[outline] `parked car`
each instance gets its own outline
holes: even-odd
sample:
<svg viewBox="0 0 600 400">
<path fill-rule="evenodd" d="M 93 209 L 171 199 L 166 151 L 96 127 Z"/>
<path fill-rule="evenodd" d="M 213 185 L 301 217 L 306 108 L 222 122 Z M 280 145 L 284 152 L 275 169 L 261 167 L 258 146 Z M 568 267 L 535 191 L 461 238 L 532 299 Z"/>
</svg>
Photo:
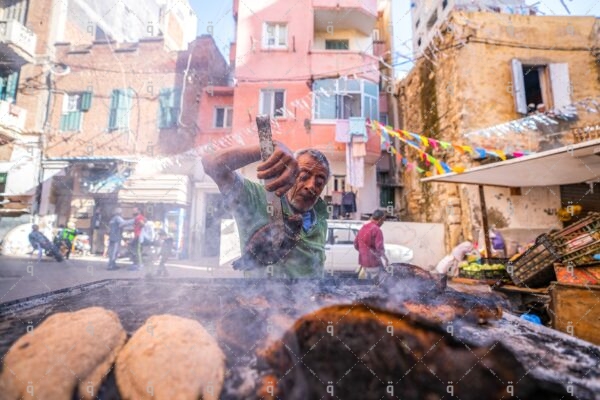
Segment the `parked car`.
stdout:
<svg viewBox="0 0 600 400">
<path fill-rule="evenodd" d="M 324 267 L 326 271 L 332 271 L 337 274 L 356 274 L 358 269 L 358 251 L 354 249 L 354 239 L 360 229 L 367 221 L 332 220 L 328 220 L 328 229 L 326 243 L 325 247 L 326 259 Z M 241 256 L 239 245 L 239 236 L 235 220 L 222 220 L 221 240 L 220 261 L 219 265 L 231 265 L 231 262 Z M 395 244 L 385 243 L 386 255 L 391 263 L 409 263 L 413 258 L 413 250 L 404 246 Z"/>
<path fill-rule="evenodd" d="M 367 221 L 335 220 L 328 220 L 328 230 L 325 250 L 326 254 L 325 269 L 329 271 L 333 270 L 335 273 L 348 274 L 353 274 L 357 272 L 358 266 L 358 252 L 354 247 L 354 240 L 360 229 Z M 404 246 L 396 244 L 384 243 L 386 255 L 391 263 L 409 263 L 413 258 L 413 250 Z"/>
</svg>

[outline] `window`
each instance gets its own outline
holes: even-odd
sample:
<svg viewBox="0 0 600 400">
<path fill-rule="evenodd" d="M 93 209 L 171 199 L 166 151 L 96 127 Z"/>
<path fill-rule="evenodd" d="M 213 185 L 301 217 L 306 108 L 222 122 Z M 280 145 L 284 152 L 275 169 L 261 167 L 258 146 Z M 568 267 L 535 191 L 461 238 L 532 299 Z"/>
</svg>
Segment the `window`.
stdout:
<svg viewBox="0 0 600 400">
<path fill-rule="evenodd" d="M 395 188 L 387 186 L 381 186 L 380 189 L 380 207 L 386 208 L 386 207 L 390 206 L 395 207 Z"/>
<path fill-rule="evenodd" d="M 349 48 L 349 40 L 340 40 L 336 39 L 334 40 L 326 40 L 325 43 L 325 48 L 328 50 L 348 50 Z"/>
<path fill-rule="evenodd" d="M 372 37 L 373 41 L 380 41 L 380 30 L 378 29 L 373 29 L 372 33 Z"/>
<path fill-rule="evenodd" d="M 333 244 L 353 244 L 357 233 L 358 232 L 350 228 L 333 228 L 331 229 L 333 240 Z"/>
<path fill-rule="evenodd" d="M 177 88 L 165 88 L 160 90 L 159 97 L 159 117 L 158 121 L 159 125 L 159 129 L 163 129 L 172 128 L 177 126 L 180 110 L 181 90 Z"/>
<path fill-rule="evenodd" d="M 314 105 L 314 119 L 347 119 L 351 117 L 361 117 L 375 119 L 379 117 L 378 105 L 379 89 L 377 84 L 364 80 L 340 79 L 326 79 L 315 81 L 313 85 Z"/>
<path fill-rule="evenodd" d="M 233 111 L 231 107 L 217 107 L 215 109 L 214 128 L 230 128 L 232 125 L 232 121 Z"/>
<path fill-rule="evenodd" d="M 513 79 L 513 96 L 515 100 L 515 108 L 518 113 L 525 114 L 535 111 L 539 105 L 543 105 L 544 109 L 547 111 L 552 109 L 559 110 L 571 104 L 571 87 L 567 63 L 560 63 L 542 64 L 532 63 L 528 64 L 514 58 L 511 62 Z"/>
<path fill-rule="evenodd" d="M 443 0 L 442 3 L 442 9 L 445 9 L 446 8 L 448 4 L 448 0 Z"/>
<path fill-rule="evenodd" d="M 283 23 L 264 23 L 263 42 L 263 47 L 276 48 L 287 48 L 287 25 Z"/>
<path fill-rule="evenodd" d="M 388 124 L 388 113 L 386 112 L 381 112 L 379 115 L 379 122 L 382 124 L 387 126 Z"/>
<path fill-rule="evenodd" d="M 2 73 L 0 73 L 0 99 L 11 103 L 15 103 L 19 77 L 19 72 L 17 71 L 14 72 L 10 71 L 5 71 Z"/>
<path fill-rule="evenodd" d="M 418 28 L 420 24 L 420 19 L 417 19 L 416 23 L 415 24 L 415 28 Z"/>
<path fill-rule="evenodd" d="M 81 131 L 82 127 L 83 112 L 85 112 L 89 110 L 91 106 L 92 92 L 77 92 L 75 93 L 66 93 L 63 97 L 63 102 L 59 128 L 62 131 Z"/>
<path fill-rule="evenodd" d="M 419 38 L 417 42 L 417 46 L 420 47 L 422 42 L 421 38 Z"/>
<path fill-rule="evenodd" d="M 427 23 L 427 28 L 430 29 L 434 26 L 437 21 L 437 9 L 431 16 Z"/>
<path fill-rule="evenodd" d="M 128 88 L 129 89 L 114 89 L 112 93 L 109 118 L 109 131 L 125 129 L 129 129 L 130 110 L 132 106 L 133 90 Z"/>
<path fill-rule="evenodd" d="M 284 117 L 285 91 L 276 89 L 278 90 L 261 90 L 259 102 L 260 106 L 260 113 L 264 115 L 269 115 L 273 117 Z"/>
</svg>

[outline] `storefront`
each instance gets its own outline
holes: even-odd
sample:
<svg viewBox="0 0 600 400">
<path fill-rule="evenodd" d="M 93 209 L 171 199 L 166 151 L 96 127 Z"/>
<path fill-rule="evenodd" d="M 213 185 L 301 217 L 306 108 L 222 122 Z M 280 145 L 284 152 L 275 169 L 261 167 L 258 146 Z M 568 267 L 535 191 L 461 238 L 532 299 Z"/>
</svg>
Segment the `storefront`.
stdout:
<svg viewBox="0 0 600 400">
<path fill-rule="evenodd" d="M 176 248 L 176 257 L 180 259 L 188 258 L 189 251 L 188 247 L 189 217 L 189 208 L 190 204 L 189 193 L 189 179 L 186 175 L 166 174 L 159 174 L 150 176 L 133 176 L 127 179 L 118 193 L 118 205 L 123 209 L 125 218 L 131 216 L 131 211 L 135 206 L 140 207 L 147 219 L 154 222 L 155 228 L 165 230 L 167 234 L 173 237 Z"/>
</svg>

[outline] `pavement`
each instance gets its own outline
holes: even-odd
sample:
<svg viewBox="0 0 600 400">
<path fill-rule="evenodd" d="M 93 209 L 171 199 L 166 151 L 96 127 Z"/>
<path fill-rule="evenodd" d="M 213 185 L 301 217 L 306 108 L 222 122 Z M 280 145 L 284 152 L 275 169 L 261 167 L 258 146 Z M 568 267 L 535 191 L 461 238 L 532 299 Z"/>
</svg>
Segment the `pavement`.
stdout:
<svg viewBox="0 0 600 400">
<path fill-rule="evenodd" d="M 130 261 L 118 261 L 119 269 L 114 271 L 106 270 L 108 259 L 100 256 L 93 256 L 72 258 L 59 263 L 48 257 L 43 258 L 39 263 L 35 257 L 22 257 L 0 256 L 0 304 L 61 289 L 107 279 L 130 279 L 135 278 L 146 279 L 147 266 L 143 271 L 128 271 L 127 268 L 131 265 Z M 181 260 L 173 260 L 166 265 L 169 276 L 158 279 L 187 278 L 201 279 L 224 278 L 243 278 L 243 273 L 234 270 L 229 266 L 218 267 L 218 258 L 205 258 L 197 261 Z"/>
</svg>

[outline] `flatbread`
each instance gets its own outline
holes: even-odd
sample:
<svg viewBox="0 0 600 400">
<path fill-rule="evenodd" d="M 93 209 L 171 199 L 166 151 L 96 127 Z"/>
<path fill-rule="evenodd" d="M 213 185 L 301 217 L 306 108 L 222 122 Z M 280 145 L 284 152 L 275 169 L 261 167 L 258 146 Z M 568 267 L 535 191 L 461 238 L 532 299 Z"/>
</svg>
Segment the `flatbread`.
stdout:
<svg viewBox="0 0 600 400">
<path fill-rule="evenodd" d="M 96 397 L 101 383 L 109 372 L 117 354 L 126 342 L 126 333 L 122 326 L 116 313 L 99 307 L 92 307 L 74 312 L 58 313 L 50 316 L 36 328 L 22 336 L 13 344 L 3 361 L 3 370 L 0 381 L 1 398 L 6 400 L 23 398 L 56 399 L 70 399 L 77 389 L 78 398 L 91 399 Z"/>
<path fill-rule="evenodd" d="M 134 334 L 118 356 L 116 364 L 116 380 L 121 398 L 134 400 L 142 398 L 164 399 L 217 400 L 222 390 L 225 372 L 225 357 L 216 340 L 196 321 L 171 315 L 151 316 Z"/>
</svg>

